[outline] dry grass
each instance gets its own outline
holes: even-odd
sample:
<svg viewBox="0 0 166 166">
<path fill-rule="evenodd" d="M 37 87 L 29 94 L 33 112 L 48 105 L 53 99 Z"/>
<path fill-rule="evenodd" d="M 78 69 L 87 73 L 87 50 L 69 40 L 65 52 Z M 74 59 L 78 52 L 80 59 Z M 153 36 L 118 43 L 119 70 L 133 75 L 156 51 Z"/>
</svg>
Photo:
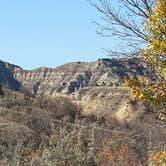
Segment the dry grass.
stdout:
<svg viewBox="0 0 166 166">
<path fill-rule="evenodd" d="M 126 122 L 126 124 L 121 124 L 113 118 L 109 123 L 104 118 L 98 119 L 95 115 L 83 116 L 80 114 L 81 110 L 80 106 L 73 104 L 68 98 L 47 98 L 43 97 L 33 98 L 16 94 L 12 94 L 0 98 L 0 164 L 7 166 L 64 166 L 96 166 L 102 165 L 106 166 L 111 163 L 117 163 L 120 159 L 126 165 L 137 166 L 139 161 L 140 165 L 148 159 L 148 141 L 145 133 L 138 124 L 137 127 Z M 143 135 L 139 135 L 142 131 Z"/>
</svg>

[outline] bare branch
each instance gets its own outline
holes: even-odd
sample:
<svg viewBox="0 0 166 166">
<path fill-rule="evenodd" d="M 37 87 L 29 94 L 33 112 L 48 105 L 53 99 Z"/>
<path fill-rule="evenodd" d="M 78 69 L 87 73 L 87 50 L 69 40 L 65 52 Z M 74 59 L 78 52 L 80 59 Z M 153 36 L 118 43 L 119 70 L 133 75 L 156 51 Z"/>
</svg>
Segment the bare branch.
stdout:
<svg viewBox="0 0 166 166">
<path fill-rule="evenodd" d="M 155 0 L 121 0 L 116 2 L 116 6 L 115 10 L 113 6 L 111 0 L 98 0 L 98 3 L 93 3 L 92 0 L 89 0 L 92 5 L 102 14 L 104 23 L 98 24 L 100 23 L 96 23 L 99 28 L 99 32 L 98 33 L 104 36 L 114 36 L 124 41 L 124 40 L 128 41 L 128 46 L 133 48 L 137 48 L 142 49 L 138 46 L 143 43 L 147 43 L 150 40 L 147 35 L 143 28 L 143 19 L 147 19 L 151 16 L 152 10 L 153 5 L 155 4 Z"/>
</svg>

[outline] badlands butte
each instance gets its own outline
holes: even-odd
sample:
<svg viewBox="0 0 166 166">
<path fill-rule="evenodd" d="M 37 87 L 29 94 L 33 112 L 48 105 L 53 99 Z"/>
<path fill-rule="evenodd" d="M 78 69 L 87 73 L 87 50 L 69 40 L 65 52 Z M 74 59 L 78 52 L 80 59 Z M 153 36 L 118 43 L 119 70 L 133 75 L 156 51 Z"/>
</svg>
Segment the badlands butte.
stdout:
<svg viewBox="0 0 166 166">
<path fill-rule="evenodd" d="M 99 59 L 94 62 L 78 62 L 68 63 L 58 67 L 54 68 L 41 67 L 33 70 L 25 70 L 20 67 L 6 62 L 0 61 L 0 82 L 1 86 L 13 90 L 23 92 L 23 93 L 35 96 L 49 96 L 54 97 L 58 96 L 69 97 L 75 102 L 79 103 L 83 108 L 82 114 L 93 114 L 99 117 L 103 117 L 107 119 L 114 117 L 122 121 L 131 120 L 138 120 L 144 113 L 148 109 L 144 104 L 137 102 L 131 102 L 131 97 L 129 93 L 127 88 L 123 86 L 123 79 L 129 76 L 140 77 L 146 76 L 151 79 L 155 79 L 155 73 L 143 63 L 140 63 L 140 60 L 136 58 L 114 58 L 110 59 Z"/>
<path fill-rule="evenodd" d="M 134 100 L 130 94 L 128 88 L 123 86 L 124 79 L 129 76 L 138 77 L 147 77 L 154 80 L 156 79 L 155 73 L 151 69 L 138 59 L 134 58 L 120 58 L 118 59 L 99 59 L 94 62 L 78 62 L 68 63 L 58 67 L 54 68 L 41 67 L 33 70 L 25 70 L 18 66 L 6 62 L 0 61 L 0 86 L 1 84 L 0 109 L 0 165 L 4 166 L 9 165 L 18 165 L 18 161 L 21 166 L 37 165 L 44 166 L 65 166 L 68 161 L 71 166 L 99 166 L 104 165 L 112 166 L 111 161 L 118 162 L 122 160 L 125 166 L 142 166 L 149 165 L 152 155 L 166 147 L 166 130 L 165 126 L 166 122 L 165 110 L 153 110 L 145 103 Z M 108 141 L 108 151 L 109 157 L 103 148 L 103 141 Z M 71 151 L 71 145 L 76 149 Z M 22 143 L 20 146 L 20 139 Z"/>
</svg>

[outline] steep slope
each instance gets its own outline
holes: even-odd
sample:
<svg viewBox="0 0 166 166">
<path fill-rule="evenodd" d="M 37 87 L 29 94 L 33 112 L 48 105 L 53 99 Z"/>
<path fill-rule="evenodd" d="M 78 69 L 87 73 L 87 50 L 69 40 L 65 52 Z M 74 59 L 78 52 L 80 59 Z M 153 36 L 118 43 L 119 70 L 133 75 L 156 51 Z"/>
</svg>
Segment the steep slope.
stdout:
<svg viewBox="0 0 166 166">
<path fill-rule="evenodd" d="M 151 70 L 145 66 L 145 64 L 139 62 L 139 60 L 135 58 L 123 58 L 119 59 L 100 59 L 95 62 L 88 63 L 86 62 L 78 62 L 65 64 L 56 68 L 51 68 L 41 67 L 37 69 L 33 70 L 24 70 L 17 66 L 2 62 L 1 61 L 1 65 L 0 71 L 3 75 L 1 82 L 3 86 L 16 90 L 24 89 L 24 93 L 27 89 L 31 94 L 36 95 L 53 96 L 51 97 L 60 96 L 70 97 L 74 101 L 82 105 L 82 113 L 87 114 L 94 114 L 99 117 L 103 117 L 109 120 L 115 118 L 121 121 L 132 121 L 139 118 L 143 115 L 147 108 L 143 104 L 139 103 L 135 105 L 131 104 L 131 99 L 127 89 L 122 86 L 123 79 L 128 76 L 141 77 L 147 76 L 151 79 L 155 79 L 155 74 L 149 71 Z M 137 112 L 136 110 L 142 110 Z"/>
<path fill-rule="evenodd" d="M 135 58 L 130 59 L 124 58 L 119 59 L 100 59 L 95 62 L 88 63 L 84 62 L 69 63 L 53 69 L 51 68 L 42 67 L 37 69 L 28 71 L 29 70 L 16 70 L 13 72 L 14 78 L 18 81 L 27 89 L 33 94 L 36 95 L 40 94 L 44 95 L 48 95 L 55 96 L 57 93 L 70 94 L 81 89 L 85 87 L 94 86 L 121 86 L 124 77 L 132 75 L 136 76 L 147 76 L 153 79 L 154 75 L 149 75 L 149 71 L 145 70 L 144 65 L 139 63 L 139 60 Z"/>
<path fill-rule="evenodd" d="M 20 70 L 22 69 L 18 66 L 11 64 L 1 61 L 0 62 L 0 85 L 3 85 L 1 86 L 14 90 L 18 90 L 16 91 L 20 90 L 21 85 L 19 81 L 18 81 L 14 78 L 13 73 L 18 70 Z"/>
<path fill-rule="evenodd" d="M 50 161 L 50 157 L 53 159 L 60 155 L 60 159 L 70 155 L 64 151 L 59 151 L 59 147 L 65 150 L 69 147 L 76 144 L 77 149 L 72 151 L 82 155 L 82 151 L 77 152 L 90 146 L 88 154 L 91 154 L 92 144 L 96 150 L 102 150 L 103 138 L 107 138 L 110 143 L 110 149 L 116 149 L 111 154 L 114 156 L 119 155 L 121 145 L 126 145 L 127 149 L 122 148 L 122 153 L 125 158 L 132 157 L 130 165 L 136 162 L 134 165 L 149 165 L 144 162 L 148 162 L 153 153 L 165 146 L 166 142 L 165 138 L 166 134 L 166 130 L 165 126 L 166 118 L 161 120 L 143 103 L 132 100 L 127 88 L 122 87 L 123 78 L 127 76 L 142 77 L 146 76 L 151 79 L 155 79 L 155 74 L 150 71 L 144 64 L 140 64 L 138 59 L 99 59 L 98 61 L 90 63 L 69 63 L 61 66 L 54 69 L 43 67 L 33 70 L 24 70 L 19 67 L 3 62 L 0 63 L 1 80 L 1 84 L 8 88 L 20 91 L 20 87 L 25 88 L 35 95 L 44 95 L 42 96 L 29 97 L 17 92 L 3 88 L 4 96 L 0 98 L 0 146 L 2 147 L 0 153 L 0 165 L 6 165 L 7 158 L 13 165 L 15 156 L 20 156 L 20 162 L 25 159 L 28 164 L 32 161 L 37 161 L 37 156 L 40 163 Z M 40 157 L 42 148 L 44 156 L 48 151 L 51 155 Z M 81 138 L 78 145 L 75 138 Z M 17 152 L 17 148 L 21 146 L 21 150 Z M 19 85 L 17 89 L 15 86 L 15 82 Z M 53 97 L 45 97 L 48 95 Z M 80 141 L 82 148 L 80 149 Z M 120 158 L 116 158 L 118 162 Z M 98 156 L 93 158 L 98 159 Z M 64 96 L 69 98 L 62 98 Z M 106 159 L 106 163 L 109 163 Z"/>
<path fill-rule="evenodd" d="M 102 117 L 106 116 L 107 120 L 93 116 L 84 116 L 80 115 L 80 107 L 66 98 L 62 98 L 26 97 L 21 93 L 3 89 L 6 95 L 0 98 L 0 153 L 0 165 L 8 165 L 9 161 L 14 165 L 18 163 L 23 166 L 32 165 L 32 162 L 37 165 L 35 161 L 39 161 L 40 165 L 47 165 L 50 160 L 50 154 L 52 160 L 58 160 L 63 161 L 64 157 L 68 159 L 76 165 L 80 159 L 78 153 L 82 155 L 81 161 L 87 159 L 83 156 L 86 156 L 93 153 L 94 161 L 98 163 L 99 154 L 104 154 L 100 157 L 102 158 L 107 155 L 102 147 L 103 145 L 107 147 L 109 156 L 115 156 L 117 160 L 121 159 L 120 151 L 124 159 L 129 158 L 131 161 L 129 165 L 138 166 L 149 165 L 141 163 L 149 162 L 149 158 L 159 149 L 165 147 L 166 141 L 166 130 L 165 125 L 155 119 L 153 115 L 147 112 L 141 117 L 135 116 L 132 122 L 120 123 L 114 119 L 108 119 L 112 113 L 115 115 L 121 113 L 125 116 L 126 111 L 121 111 L 121 108 L 128 103 L 123 103 L 123 101 L 127 102 L 128 95 L 126 89 L 118 87 L 113 88 L 101 86 L 97 87 L 87 87 L 81 90 L 80 91 L 80 99 L 88 108 L 85 109 L 96 115 L 103 113 Z M 129 107 L 131 117 L 140 113 L 136 109 L 132 112 Z M 104 158 L 106 165 L 110 165 L 110 158 Z M 117 101 L 115 108 L 110 105 L 114 105 L 114 101 Z M 151 122 L 146 122 L 148 118 Z M 59 160 L 59 156 L 63 156 Z M 80 164 L 84 166 L 88 164 Z M 102 165 L 100 164 L 92 164 L 95 165 Z M 134 161 L 137 163 L 133 165 Z M 56 163 L 51 165 L 57 165 Z"/>
</svg>

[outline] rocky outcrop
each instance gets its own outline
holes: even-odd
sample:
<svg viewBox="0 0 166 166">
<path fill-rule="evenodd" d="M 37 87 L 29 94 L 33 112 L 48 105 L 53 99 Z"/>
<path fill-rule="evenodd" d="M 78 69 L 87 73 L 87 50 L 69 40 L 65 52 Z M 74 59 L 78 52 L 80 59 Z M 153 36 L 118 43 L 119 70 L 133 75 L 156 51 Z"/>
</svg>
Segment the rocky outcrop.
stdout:
<svg viewBox="0 0 166 166">
<path fill-rule="evenodd" d="M 135 77 L 140 76 L 148 76 L 149 78 L 153 78 L 153 75 L 149 75 L 148 71 L 146 70 L 144 65 L 139 63 L 139 60 L 135 58 L 123 58 L 119 59 L 100 59 L 95 62 L 88 63 L 86 62 L 80 62 L 70 63 L 60 66 L 56 68 L 49 68 L 43 67 L 33 70 L 13 70 L 13 74 L 14 78 L 18 81 L 27 89 L 33 94 L 36 95 L 42 94 L 43 95 L 49 95 L 53 96 L 58 93 L 66 94 L 70 94 L 81 89 L 85 87 L 94 86 L 121 86 L 124 78 L 125 77 L 132 75 Z"/>
<path fill-rule="evenodd" d="M 78 62 L 65 64 L 56 68 L 51 68 L 41 67 L 34 70 L 25 70 L 17 66 L 13 65 L 3 62 L 0 63 L 0 74 L 1 78 L 0 82 L 2 86 L 12 89 L 20 91 L 20 89 L 27 93 L 27 91 L 33 95 L 56 96 L 70 97 L 74 102 L 79 103 L 82 107 L 82 113 L 87 115 L 94 114 L 99 117 L 103 117 L 107 119 L 115 118 L 121 121 L 132 120 L 140 119 L 140 118 L 144 113 L 146 109 L 143 104 L 138 103 L 137 105 L 133 105 L 130 101 L 131 101 L 130 96 L 127 89 L 122 86 L 124 78 L 132 75 L 135 77 L 142 77 L 146 76 L 150 79 L 155 79 L 155 74 L 146 66 L 137 59 L 135 58 L 123 58 L 119 59 L 98 59 L 97 61 L 89 63 L 87 62 Z"/>
<path fill-rule="evenodd" d="M 18 66 L 11 64 L 1 61 L 0 62 L 0 85 L 4 86 L 3 87 L 18 91 L 19 89 L 20 91 L 21 83 L 14 78 L 14 74 L 12 74 L 16 71 L 21 70 L 23 70 Z"/>
</svg>

